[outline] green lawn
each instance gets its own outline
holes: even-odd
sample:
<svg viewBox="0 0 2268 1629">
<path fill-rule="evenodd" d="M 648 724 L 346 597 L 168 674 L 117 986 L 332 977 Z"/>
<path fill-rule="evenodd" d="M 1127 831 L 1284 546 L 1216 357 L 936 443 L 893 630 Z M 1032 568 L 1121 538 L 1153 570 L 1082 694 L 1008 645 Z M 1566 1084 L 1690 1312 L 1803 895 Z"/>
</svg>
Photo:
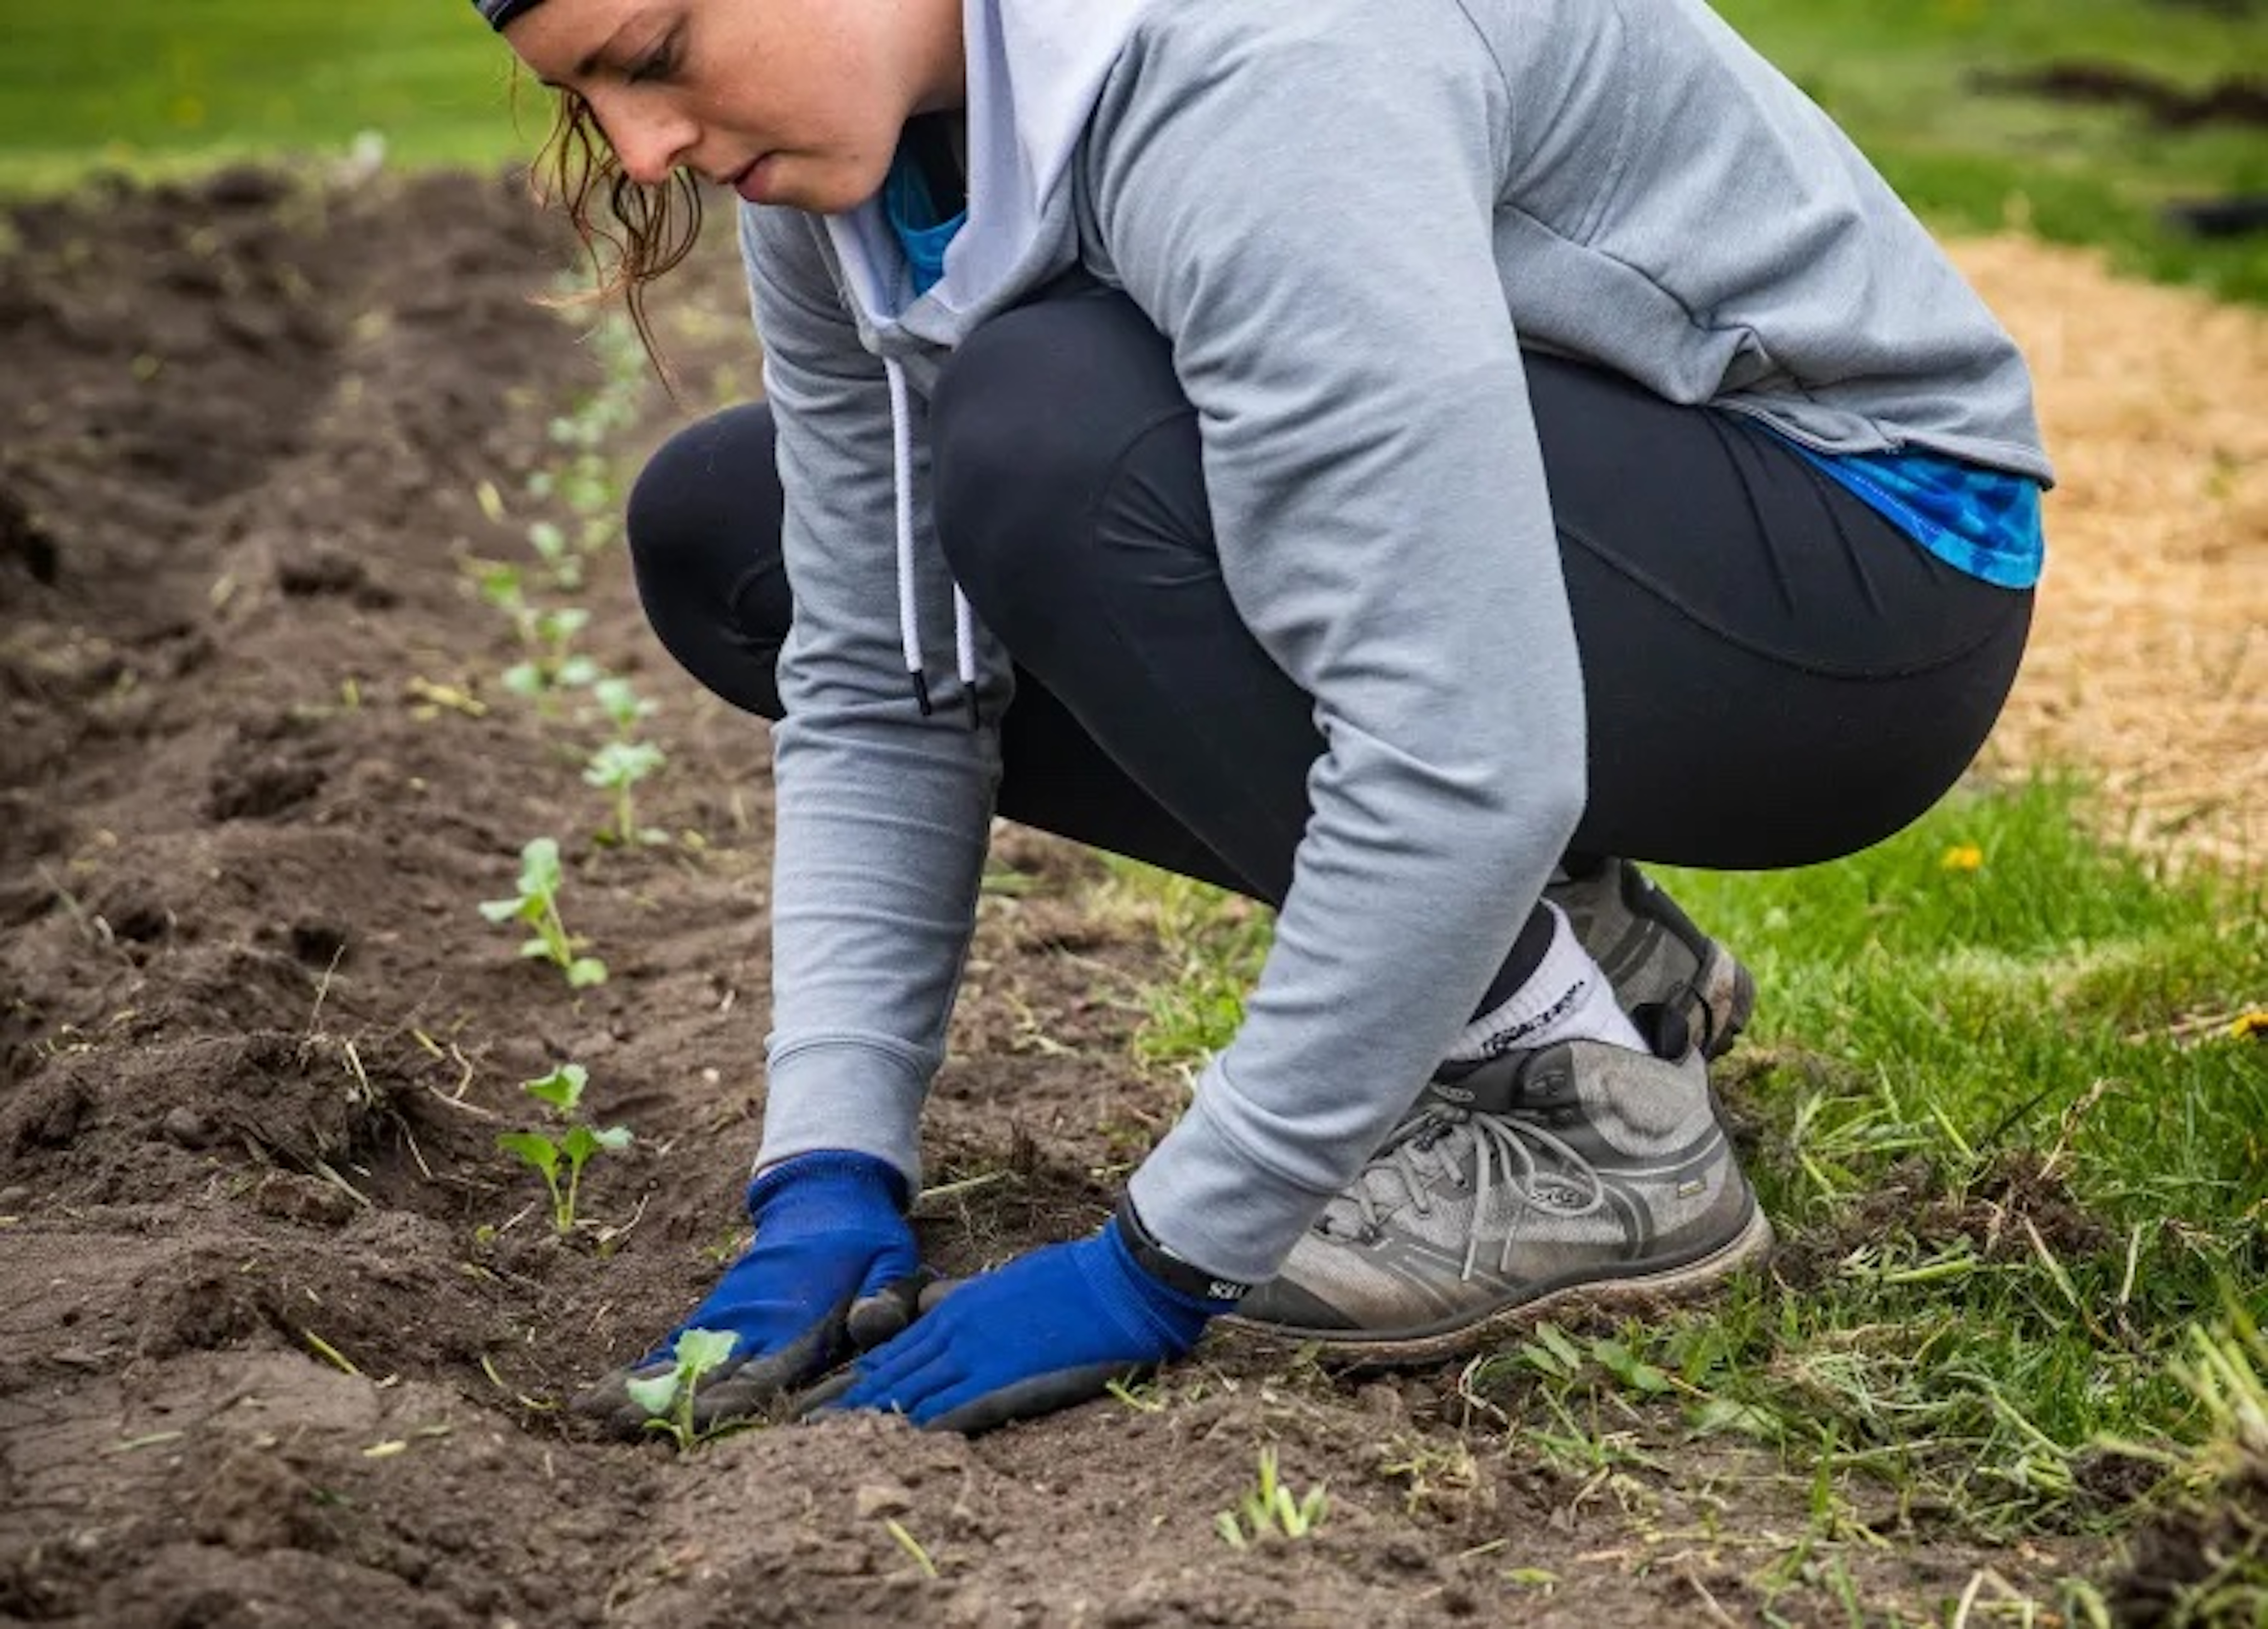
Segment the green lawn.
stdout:
<svg viewBox="0 0 2268 1629">
<path fill-rule="evenodd" d="M 1977 79 L 2063 62 L 2112 64 L 2161 78 L 2194 93 L 2224 77 L 2250 73 L 2256 85 L 2268 60 L 2268 7 L 2250 0 L 1939 0 L 1884 5 L 1878 0 L 1718 0 L 1720 12 L 1839 120 L 1901 192 L 1940 226 L 1963 231 L 2018 224 L 2058 241 L 2110 245 L 2123 267 L 2170 280 L 2193 282 L 2227 297 L 2268 300 L 2268 234 L 2209 243 L 2169 230 L 2157 216 L 2165 203 L 2240 192 L 2268 195 L 2268 129 L 2225 121 L 2161 129 L 2133 106 L 2083 105 L 1981 90 Z"/>
<path fill-rule="evenodd" d="M 509 55 L 464 0 L 360 0 L 327 7 L 302 0 L 9 0 L 6 52 L 0 54 L 0 191 L 47 190 L 107 165 L 146 172 L 280 153 L 343 152 L 361 132 L 378 131 L 393 157 L 409 163 L 495 162 L 530 150 L 543 125 L 538 97 L 527 95 L 526 135 L 517 133 L 511 106 Z"/>
</svg>

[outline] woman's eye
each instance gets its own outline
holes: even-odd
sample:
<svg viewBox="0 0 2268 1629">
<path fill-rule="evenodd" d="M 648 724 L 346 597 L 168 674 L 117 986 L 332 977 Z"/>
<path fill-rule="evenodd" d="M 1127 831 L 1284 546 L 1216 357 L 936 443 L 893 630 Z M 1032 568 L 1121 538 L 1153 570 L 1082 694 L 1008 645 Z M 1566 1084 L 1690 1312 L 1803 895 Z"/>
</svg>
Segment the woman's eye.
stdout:
<svg viewBox="0 0 2268 1629">
<path fill-rule="evenodd" d="M 631 84 L 650 83 L 666 78 L 674 70 L 678 41 L 677 31 L 672 30 L 650 51 L 634 62 L 624 77 Z"/>
</svg>

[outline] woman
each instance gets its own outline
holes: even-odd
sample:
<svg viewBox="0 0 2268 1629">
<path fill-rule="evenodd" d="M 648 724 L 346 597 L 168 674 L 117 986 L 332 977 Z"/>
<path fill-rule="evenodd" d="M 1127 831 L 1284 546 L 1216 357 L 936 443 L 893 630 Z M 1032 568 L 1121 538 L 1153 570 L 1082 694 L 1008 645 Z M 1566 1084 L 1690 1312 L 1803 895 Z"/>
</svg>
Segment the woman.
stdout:
<svg viewBox="0 0 2268 1629">
<path fill-rule="evenodd" d="M 752 1249 L 687 1321 L 740 1337 L 707 1418 L 755 1410 L 869 1346 L 823 1397 L 970 1431 L 1093 1396 L 1114 1376 L 1183 1354 L 1218 1315 L 1384 1359 L 1462 1350 L 1565 1295 L 1654 1296 L 1707 1284 L 1769 1248 L 1770 1230 L 1712 1112 L 1705 1063 L 1748 1016 L 1748 977 L 1628 862 L 1761 868 L 1817 861 L 1877 841 L 1941 796 L 1985 737 L 2018 666 L 2041 556 L 2037 495 L 2048 479 L 2021 358 L 1918 225 L 1825 117 L 1694 0 L 476 0 L 525 63 L 557 88 L 596 172 L 569 180 L 578 222 L 595 183 L 702 178 L 737 193 L 768 400 L 686 430 L 641 478 L 630 517 L 639 586 L 659 635 L 696 678 L 778 725 L 774 1024 Z M 1241 1026 L 1099 1235 L 1021 1256 L 909 1322 L 919 1107 L 942 1046 L 993 811 L 1239 888 L 1279 908 L 1275 943 Z M 652 194 L 631 193 L 630 282 L 669 258 Z M 629 1368 L 593 1395 L 626 1426 Z"/>
</svg>

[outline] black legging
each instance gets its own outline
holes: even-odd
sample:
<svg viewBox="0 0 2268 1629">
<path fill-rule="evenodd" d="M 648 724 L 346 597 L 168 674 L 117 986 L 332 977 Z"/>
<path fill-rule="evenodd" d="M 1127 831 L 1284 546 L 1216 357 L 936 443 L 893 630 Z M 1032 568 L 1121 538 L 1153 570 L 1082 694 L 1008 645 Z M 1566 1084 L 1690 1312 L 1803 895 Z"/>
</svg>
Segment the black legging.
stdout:
<svg viewBox="0 0 2268 1629">
<path fill-rule="evenodd" d="M 1571 852 L 1737 870 L 1797 865 L 1855 851 L 1897 830 L 1941 796 L 1981 745 L 2013 682 L 2029 624 L 2032 594 L 1988 586 L 1938 561 L 1767 432 L 1733 415 L 1669 404 L 1618 377 L 1552 357 L 1528 356 L 1528 382 L 1581 656 L 1588 721 L 1588 802 Z M 1017 663 L 1017 696 L 1003 719 L 1001 814 L 1280 905 L 1308 813 L 1305 779 L 1322 745 L 1309 701 L 1255 642 L 1223 586 L 1203 476 L 1197 422 L 1173 371 L 1168 345 L 1125 296 L 1089 285 L 1059 290 L 986 323 L 947 361 L 930 412 L 937 530 L 956 581 Z M 768 407 L 731 408 L 681 432 L 652 458 L 630 499 L 629 531 L 637 583 L 652 627 L 680 664 L 725 701 L 776 721 L 783 711 L 773 669 L 794 608 L 779 549 L 782 510 Z M 1539 910 L 1490 988 L 1492 1002 L 1526 979 L 1549 942 Z"/>
</svg>

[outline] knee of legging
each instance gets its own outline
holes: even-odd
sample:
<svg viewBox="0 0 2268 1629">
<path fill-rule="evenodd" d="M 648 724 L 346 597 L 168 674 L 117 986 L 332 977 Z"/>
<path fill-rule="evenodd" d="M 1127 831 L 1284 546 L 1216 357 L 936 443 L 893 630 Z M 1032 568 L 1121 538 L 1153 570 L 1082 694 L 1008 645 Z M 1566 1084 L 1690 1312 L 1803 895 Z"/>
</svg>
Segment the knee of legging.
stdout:
<svg viewBox="0 0 2268 1629">
<path fill-rule="evenodd" d="M 779 510 L 771 409 L 761 402 L 728 408 L 676 432 L 651 456 L 633 484 L 625 505 L 625 532 L 640 582 L 735 568 L 753 550 L 777 552 Z"/>
</svg>

